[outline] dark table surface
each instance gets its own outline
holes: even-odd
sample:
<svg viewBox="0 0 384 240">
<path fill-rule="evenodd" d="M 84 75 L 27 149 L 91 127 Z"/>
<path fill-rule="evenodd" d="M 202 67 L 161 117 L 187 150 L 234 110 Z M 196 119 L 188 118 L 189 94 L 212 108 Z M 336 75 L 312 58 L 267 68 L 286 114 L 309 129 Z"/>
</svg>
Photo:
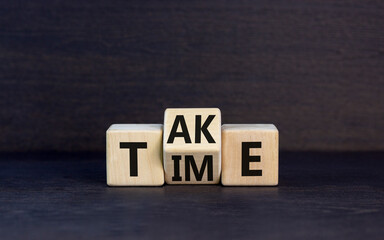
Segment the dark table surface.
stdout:
<svg viewBox="0 0 384 240">
<path fill-rule="evenodd" d="M 107 187 L 105 183 L 105 158 L 103 153 L 60 154 L 56 153 L 10 154 L 1 154 L 0 167 L 0 239 L 82 239 L 105 239 L 113 238 L 136 239 L 211 239 L 215 238 L 234 239 L 384 239 L 384 153 L 281 153 L 280 162 L 280 185 L 276 187 L 224 187 L 219 185 L 201 186 L 130 187 L 118 188 Z"/>
</svg>

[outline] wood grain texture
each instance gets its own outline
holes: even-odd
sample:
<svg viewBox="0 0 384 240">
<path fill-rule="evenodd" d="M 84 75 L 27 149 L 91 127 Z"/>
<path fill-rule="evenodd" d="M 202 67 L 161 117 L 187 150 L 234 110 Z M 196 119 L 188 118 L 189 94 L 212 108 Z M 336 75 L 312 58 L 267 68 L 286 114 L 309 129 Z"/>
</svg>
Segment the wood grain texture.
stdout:
<svg viewBox="0 0 384 240">
<path fill-rule="evenodd" d="M 169 107 L 219 107 L 222 111 L 223 123 L 273 123 L 280 129 L 281 150 L 384 150 L 384 2 L 380 0 L 365 1 L 353 0 L 333 1 L 329 0 L 257 1 L 117 1 L 95 0 L 21 1 L 5 0 L 0 2 L 0 134 L 0 151 L 105 151 L 105 131 L 111 123 L 163 123 L 163 111 Z"/>
<path fill-rule="evenodd" d="M 224 124 L 222 127 L 222 176 L 221 181 L 223 185 L 228 186 L 275 186 L 278 184 L 279 164 L 279 134 L 277 128 L 272 124 Z M 242 143 L 258 144 L 252 146 L 250 145 L 246 146 Z M 243 166 L 245 166 L 246 171 L 244 171 Z"/>
<path fill-rule="evenodd" d="M 106 159 L 107 185 L 111 186 L 162 186 L 164 183 L 164 173 L 162 157 L 162 148 L 163 128 L 163 124 L 114 124 L 107 130 Z"/>
<path fill-rule="evenodd" d="M 163 155 L 165 178 L 165 182 L 169 184 L 216 184 L 220 183 L 221 169 L 221 113 L 219 109 L 215 108 L 181 108 L 173 109 L 169 108 L 165 110 L 164 119 Z M 194 133 L 200 133 L 199 137 Z M 196 119 L 198 115 L 200 120 Z M 198 129 L 202 130 L 196 131 Z"/>
<path fill-rule="evenodd" d="M 290 153 L 282 152 L 280 159 L 281 173 L 279 187 L 224 187 L 217 185 L 145 187 L 110 188 L 105 185 L 105 154 L 54 154 L 50 153 L 30 154 L 0 154 L 0 201 L 1 205 L 0 234 L 2 240 L 15 239 L 103 239 L 192 239 L 256 239 L 286 240 L 309 239 L 314 240 L 335 239 L 362 240 L 360 239 L 382 240 L 384 235 L 384 174 L 384 153 Z"/>
</svg>

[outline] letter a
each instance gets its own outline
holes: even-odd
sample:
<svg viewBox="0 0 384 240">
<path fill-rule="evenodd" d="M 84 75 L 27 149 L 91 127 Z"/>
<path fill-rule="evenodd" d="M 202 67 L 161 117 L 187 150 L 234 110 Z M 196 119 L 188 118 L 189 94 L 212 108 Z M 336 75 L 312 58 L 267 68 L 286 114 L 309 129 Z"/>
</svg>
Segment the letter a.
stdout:
<svg viewBox="0 0 384 240">
<path fill-rule="evenodd" d="M 177 115 L 176 117 L 170 133 L 167 143 L 173 143 L 176 136 L 177 137 L 183 137 L 186 144 L 187 143 L 191 143 L 191 141 L 188 130 L 186 124 L 185 119 L 183 115 Z M 182 131 L 181 132 L 177 132 L 177 130 L 179 123 Z"/>
</svg>

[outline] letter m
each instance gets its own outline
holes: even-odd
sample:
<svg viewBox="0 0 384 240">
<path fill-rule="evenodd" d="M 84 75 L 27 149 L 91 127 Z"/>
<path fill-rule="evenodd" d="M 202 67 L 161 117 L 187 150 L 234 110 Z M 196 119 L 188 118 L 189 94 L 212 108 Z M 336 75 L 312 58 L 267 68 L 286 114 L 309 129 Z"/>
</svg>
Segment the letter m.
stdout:
<svg viewBox="0 0 384 240">
<path fill-rule="evenodd" d="M 186 181 L 190 181 L 190 168 L 192 167 L 196 180 L 197 181 L 202 181 L 202 177 L 203 177 L 206 166 L 208 165 L 207 170 L 208 174 L 207 175 L 208 181 L 213 181 L 213 156 L 211 155 L 205 155 L 201 165 L 200 172 L 198 169 L 195 161 L 193 155 L 186 155 L 185 158 L 185 177 Z"/>
</svg>

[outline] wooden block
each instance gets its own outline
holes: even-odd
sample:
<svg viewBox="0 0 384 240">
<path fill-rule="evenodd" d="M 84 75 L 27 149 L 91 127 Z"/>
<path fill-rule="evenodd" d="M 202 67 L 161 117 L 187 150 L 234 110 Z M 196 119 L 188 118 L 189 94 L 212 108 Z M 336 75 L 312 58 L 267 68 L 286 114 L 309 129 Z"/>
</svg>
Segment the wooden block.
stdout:
<svg viewBox="0 0 384 240">
<path fill-rule="evenodd" d="M 278 129 L 272 124 L 224 124 L 222 128 L 222 184 L 228 186 L 248 185 L 251 186 L 274 186 L 278 184 Z"/>
<path fill-rule="evenodd" d="M 218 184 L 220 180 L 221 166 L 221 114 L 219 109 L 215 108 L 186 108 L 184 109 L 166 109 L 164 119 L 164 140 L 163 140 L 165 180 L 167 184 Z"/>
<path fill-rule="evenodd" d="M 162 144 L 163 124 L 113 124 L 107 131 L 107 184 L 110 186 L 160 186 L 164 184 L 164 172 L 162 162 Z"/>
</svg>

